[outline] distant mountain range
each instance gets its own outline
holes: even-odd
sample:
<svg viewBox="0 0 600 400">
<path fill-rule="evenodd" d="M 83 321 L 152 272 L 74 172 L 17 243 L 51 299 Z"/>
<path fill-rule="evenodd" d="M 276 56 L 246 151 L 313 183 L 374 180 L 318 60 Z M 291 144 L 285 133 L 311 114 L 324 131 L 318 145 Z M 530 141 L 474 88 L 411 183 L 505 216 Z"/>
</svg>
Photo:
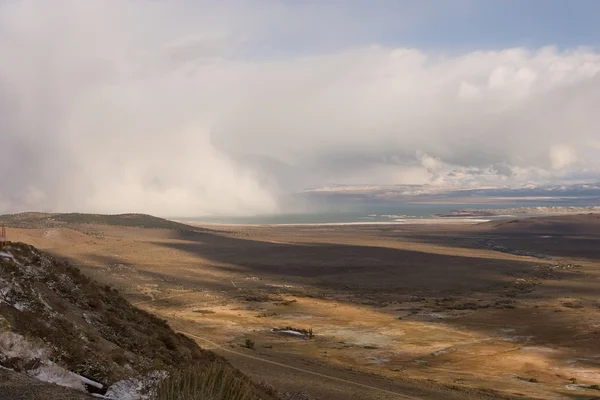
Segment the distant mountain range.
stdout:
<svg viewBox="0 0 600 400">
<path fill-rule="evenodd" d="M 484 198 L 493 199 L 536 200 L 569 199 L 587 201 L 598 203 L 600 199 L 600 182 L 596 183 L 587 183 L 552 185 L 542 185 L 530 184 L 514 187 L 481 187 L 446 185 L 333 185 L 308 189 L 302 192 L 303 196 L 316 200 L 329 198 L 362 200 L 369 201 L 396 202 L 400 201 L 413 202 L 441 201 L 445 199 L 449 201 L 455 201 L 459 199 L 471 200 Z"/>
</svg>

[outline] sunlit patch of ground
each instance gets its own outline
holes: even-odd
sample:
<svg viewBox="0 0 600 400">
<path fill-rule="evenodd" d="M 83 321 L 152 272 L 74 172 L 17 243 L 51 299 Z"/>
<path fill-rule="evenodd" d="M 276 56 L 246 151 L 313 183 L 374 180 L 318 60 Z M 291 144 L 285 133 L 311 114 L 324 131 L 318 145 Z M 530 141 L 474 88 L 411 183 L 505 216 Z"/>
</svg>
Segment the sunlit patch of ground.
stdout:
<svg viewBox="0 0 600 400">
<path fill-rule="evenodd" d="M 540 252 L 568 253 L 552 233 L 543 232 L 516 240 L 505 229 L 499 234 L 491 228 L 458 226 L 298 228 L 290 227 L 223 228 L 223 233 L 186 237 L 174 231 L 95 226 L 85 229 L 22 230 L 11 233 L 16 237 L 71 260 L 97 279 L 117 286 L 137 305 L 161 316 L 180 329 L 248 354 L 272 360 L 333 371 L 358 371 L 396 379 L 413 378 L 423 382 L 467 388 L 494 389 L 513 396 L 516 392 L 529 398 L 566 399 L 574 393 L 583 398 L 593 398 L 600 393 L 589 387 L 600 383 L 600 300 L 597 288 L 600 281 L 593 247 L 600 245 L 597 237 L 588 237 L 586 257 L 577 259 L 555 256 L 550 261 L 494 251 L 479 245 L 486 235 L 492 235 L 495 242 Z M 314 337 L 277 334 L 273 328 L 313 329 Z M 266 380 L 277 371 L 267 364 L 261 372 Z M 255 350 L 242 348 L 247 338 L 255 342 Z"/>
</svg>

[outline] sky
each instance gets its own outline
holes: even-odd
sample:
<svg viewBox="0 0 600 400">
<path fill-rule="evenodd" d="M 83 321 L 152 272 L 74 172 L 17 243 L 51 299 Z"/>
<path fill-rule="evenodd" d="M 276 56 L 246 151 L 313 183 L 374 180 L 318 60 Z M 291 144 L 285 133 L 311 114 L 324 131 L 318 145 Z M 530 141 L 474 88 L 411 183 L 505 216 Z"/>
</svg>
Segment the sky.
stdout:
<svg viewBox="0 0 600 400">
<path fill-rule="evenodd" d="M 68 0 L 0 0 L 0 212 L 35 211 L 74 212 L 142 212 L 168 216 L 239 215 L 286 212 L 288 195 L 328 184 L 417 184 L 479 187 L 600 181 L 600 33 L 598 1 L 506 0 L 339 1 Z"/>
</svg>

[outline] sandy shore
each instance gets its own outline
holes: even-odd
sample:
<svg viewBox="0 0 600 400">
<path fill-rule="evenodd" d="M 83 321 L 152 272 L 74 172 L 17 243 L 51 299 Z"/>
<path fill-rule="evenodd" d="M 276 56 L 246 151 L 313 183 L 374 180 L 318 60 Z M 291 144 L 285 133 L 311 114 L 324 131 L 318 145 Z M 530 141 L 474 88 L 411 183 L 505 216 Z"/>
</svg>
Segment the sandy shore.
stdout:
<svg viewBox="0 0 600 400">
<path fill-rule="evenodd" d="M 200 222 L 196 221 L 175 220 L 173 221 L 194 226 L 205 227 L 215 226 L 216 227 L 274 227 L 315 226 L 370 226 L 386 225 L 439 224 L 475 224 L 489 222 L 489 219 L 469 218 L 416 218 L 414 219 L 399 219 L 388 222 L 345 222 L 323 223 L 293 223 L 271 224 L 267 223 L 263 224 L 243 224 L 221 223 Z"/>
</svg>

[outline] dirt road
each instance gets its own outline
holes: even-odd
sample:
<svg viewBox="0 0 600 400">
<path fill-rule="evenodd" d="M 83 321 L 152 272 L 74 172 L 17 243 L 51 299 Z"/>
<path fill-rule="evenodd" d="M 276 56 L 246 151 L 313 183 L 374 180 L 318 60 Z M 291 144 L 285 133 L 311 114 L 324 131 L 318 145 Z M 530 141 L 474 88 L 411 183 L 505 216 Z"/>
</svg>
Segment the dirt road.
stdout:
<svg viewBox="0 0 600 400">
<path fill-rule="evenodd" d="M 233 350 L 222 346 L 206 338 L 183 331 L 177 331 L 199 341 L 204 348 L 208 344 L 211 350 L 221 354 L 230 362 L 249 376 L 260 382 L 266 366 L 271 367 L 269 371 L 269 383 L 277 387 L 285 387 L 295 391 L 306 391 L 320 399 L 337 400 L 359 399 L 364 400 L 414 400 L 437 399 L 441 400 L 488 399 L 499 399 L 498 395 L 489 396 L 482 394 L 447 389 L 432 385 L 428 386 L 420 382 L 408 380 L 392 380 L 352 370 L 346 371 L 339 370 L 330 366 L 323 367 L 302 359 L 295 360 L 296 364 L 306 363 L 307 367 L 303 368 L 285 363 Z M 311 387 L 306 387 L 307 379 L 311 382 Z"/>
<path fill-rule="evenodd" d="M 227 353 L 228 356 L 234 355 L 234 358 L 243 358 L 273 365 L 277 367 L 290 370 L 296 373 L 308 374 L 318 378 L 322 378 L 326 380 L 334 381 L 338 384 L 349 385 L 355 386 L 359 390 L 365 390 L 368 392 L 376 392 L 381 395 L 387 395 L 384 397 L 377 397 L 384 399 L 397 399 L 422 400 L 424 397 L 416 397 L 399 393 L 394 391 L 366 384 L 337 377 L 330 375 L 304 369 L 263 358 L 245 354 L 222 347 L 216 343 L 202 337 L 185 332 L 180 332 L 203 343 L 207 343 L 212 346 L 211 350 L 215 351 L 216 350 Z"/>
</svg>

